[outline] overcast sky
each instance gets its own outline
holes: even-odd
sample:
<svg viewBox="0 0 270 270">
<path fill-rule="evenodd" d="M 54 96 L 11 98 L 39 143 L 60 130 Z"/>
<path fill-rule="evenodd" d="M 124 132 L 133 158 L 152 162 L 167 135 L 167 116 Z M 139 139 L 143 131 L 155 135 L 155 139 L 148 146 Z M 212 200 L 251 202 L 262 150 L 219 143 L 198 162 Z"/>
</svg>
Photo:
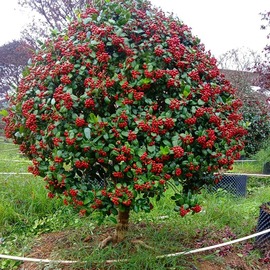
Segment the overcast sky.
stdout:
<svg viewBox="0 0 270 270">
<path fill-rule="evenodd" d="M 246 47 L 258 52 L 262 51 L 267 42 L 266 35 L 266 31 L 260 30 L 261 20 L 260 12 L 270 11 L 270 0 L 150 0 L 154 5 L 159 6 L 165 11 L 172 11 L 186 24 L 191 27 L 194 35 L 198 36 L 205 45 L 207 50 L 209 50 L 217 57 L 221 54 L 231 49 Z M 2 0 L 0 3 L 0 46 L 14 39 L 19 38 L 20 32 L 26 24 L 31 18 L 31 14 L 22 11 L 17 5 L 17 0 Z"/>
<path fill-rule="evenodd" d="M 159 6 L 165 11 L 169 11 L 175 14 L 186 24 L 192 28 L 192 33 L 200 38 L 205 45 L 207 50 L 209 50 L 216 56 L 221 54 L 231 49 L 246 47 L 258 52 L 262 51 L 266 44 L 267 44 L 266 31 L 260 30 L 261 20 L 260 12 L 270 11 L 270 0 L 187 0 L 150 0 L 154 5 Z"/>
</svg>

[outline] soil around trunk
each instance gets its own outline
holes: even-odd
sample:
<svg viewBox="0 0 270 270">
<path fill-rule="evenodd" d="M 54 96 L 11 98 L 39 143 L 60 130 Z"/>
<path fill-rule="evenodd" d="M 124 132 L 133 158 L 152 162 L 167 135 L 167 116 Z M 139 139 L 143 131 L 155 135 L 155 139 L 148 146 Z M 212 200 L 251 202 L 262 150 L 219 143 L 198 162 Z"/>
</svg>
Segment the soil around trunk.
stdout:
<svg viewBox="0 0 270 270">
<path fill-rule="evenodd" d="M 226 254 L 220 257 L 215 253 L 216 258 L 213 258 L 214 251 L 211 251 L 200 253 L 195 257 L 186 254 L 186 260 L 192 265 L 188 268 L 178 268 L 185 270 L 225 270 L 229 269 L 242 270 L 270 270 L 270 264 L 259 262 L 261 261 L 255 261 L 250 264 L 246 262 L 245 257 L 241 255 L 241 247 L 239 248 L 233 248 L 227 249 Z M 71 232 L 67 231 L 61 232 L 53 232 L 44 234 L 37 238 L 33 246 L 31 252 L 26 256 L 29 258 L 49 259 L 56 260 L 61 260 L 60 256 L 57 251 L 57 246 L 61 244 L 61 248 L 67 250 L 71 248 L 71 244 L 68 239 Z M 115 270 L 120 270 L 119 265 L 115 266 L 112 264 L 107 265 L 104 261 L 104 268 L 97 267 L 83 268 L 72 266 L 73 265 L 58 264 L 52 268 L 46 264 L 27 262 L 23 262 L 18 268 L 18 270 L 46 270 L 50 269 L 59 270 L 72 270 L 70 269 L 83 270 L 87 269 L 96 270 L 104 270 L 108 269 Z M 96 248 L 99 242 L 110 235 L 114 232 L 113 228 L 108 228 L 104 227 L 99 229 L 99 232 L 82 240 L 88 247 L 89 251 Z M 147 242 L 147 239 L 142 236 L 141 235 L 139 241 Z M 143 225 L 136 224 L 131 226 L 135 227 Z M 135 247 L 132 251 L 127 251 L 136 253 Z M 207 259 L 206 258 L 207 253 L 211 258 Z M 150 270 L 154 270 L 154 268 L 146 268 Z M 66 258 L 63 260 L 70 260 Z M 195 241 L 197 240 L 193 239 L 191 240 Z M 124 260 L 122 264 L 125 264 Z"/>
</svg>

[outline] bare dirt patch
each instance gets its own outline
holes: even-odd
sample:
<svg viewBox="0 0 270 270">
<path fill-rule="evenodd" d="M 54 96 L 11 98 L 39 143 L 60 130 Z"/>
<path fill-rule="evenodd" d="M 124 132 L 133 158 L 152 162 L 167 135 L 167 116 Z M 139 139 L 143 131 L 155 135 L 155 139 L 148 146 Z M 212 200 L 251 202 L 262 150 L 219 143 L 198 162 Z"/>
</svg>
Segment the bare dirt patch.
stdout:
<svg viewBox="0 0 270 270">
<path fill-rule="evenodd" d="M 212 251 L 204 252 L 204 255 L 211 255 L 210 259 L 205 259 L 205 256 L 201 260 L 199 252 L 195 257 L 187 255 L 186 259 L 190 266 L 177 268 L 172 268 L 168 267 L 168 269 L 195 270 L 229 270 L 233 269 L 238 270 L 270 270 L 270 264 L 263 263 L 256 259 L 252 262 L 246 260 L 244 254 L 248 253 L 248 250 L 252 250 L 252 247 L 246 246 L 251 244 L 245 244 L 241 245 L 232 246 L 222 249 L 217 253 Z M 60 245 L 62 250 L 68 250 L 73 248 L 69 237 L 72 232 L 66 231 L 61 232 L 56 232 L 43 234 L 36 239 L 31 251 L 27 256 L 29 258 L 49 259 L 56 260 L 62 260 L 61 255 L 58 253 Z M 77 266 L 70 264 L 59 264 L 51 265 L 39 263 L 25 262 L 17 269 L 22 270 L 68 270 L 73 269 L 80 270 L 84 269 L 101 270 L 111 269 L 112 270 L 120 270 L 119 265 L 116 267 L 104 263 L 104 268 L 92 266 L 88 268 Z M 97 248 L 99 242 L 111 234 L 113 229 L 104 227 L 106 228 L 99 228 L 99 232 L 87 237 L 82 236 L 80 240 L 89 250 Z M 192 239 L 192 241 L 197 242 L 197 246 L 204 242 L 204 235 L 200 239 Z M 135 246 L 133 249 L 129 249 L 128 252 L 136 252 Z M 140 240 L 147 242 L 146 238 L 141 237 Z M 224 234 L 216 233 L 216 237 L 221 236 Z M 144 268 L 151 270 L 155 268 Z M 73 260 L 75 259 L 65 259 L 63 260 Z M 135 225 L 141 227 L 143 225 Z M 212 244 L 210 240 L 208 244 Z"/>
</svg>

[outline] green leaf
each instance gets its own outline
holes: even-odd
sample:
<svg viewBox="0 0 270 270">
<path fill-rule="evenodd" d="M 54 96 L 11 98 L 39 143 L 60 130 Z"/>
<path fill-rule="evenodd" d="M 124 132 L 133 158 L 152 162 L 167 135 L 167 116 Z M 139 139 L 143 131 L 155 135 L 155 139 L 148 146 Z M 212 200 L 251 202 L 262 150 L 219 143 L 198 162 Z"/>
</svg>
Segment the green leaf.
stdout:
<svg viewBox="0 0 270 270">
<path fill-rule="evenodd" d="M 128 137 L 128 131 L 121 131 L 121 135 L 125 136 L 123 137 Z"/>
<path fill-rule="evenodd" d="M 143 78 L 145 79 L 141 79 L 138 84 L 140 85 L 149 84 L 152 80 L 149 78 Z"/>
<path fill-rule="evenodd" d="M 190 93 L 190 85 L 186 85 L 183 91 L 183 93 L 184 97 L 188 97 L 188 96 Z"/>
<path fill-rule="evenodd" d="M 112 150 L 111 153 L 111 155 L 116 156 L 120 155 L 119 154 L 119 152 L 115 150 Z"/>
<path fill-rule="evenodd" d="M 103 136 L 99 135 L 101 136 L 96 137 L 93 141 L 93 143 L 95 143 Z"/>
<path fill-rule="evenodd" d="M 22 134 L 23 132 L 24 134 L 25 128 L 24 126 L 20 126 L 19 128 L 19 132 Z"/>
<path fill-rule="evenodd" d="M 88 192 L 87 198 L 84 200 L 84 204 L 87 204 L 92 202 L 94 198 L 94 194 L 92 192 Z"/>
<path fill-rule="evenodd" d="M 8 116 L 8 112 L 7 111 L 3 109 L 3 110 L 0 111 L 0 115 L 5 116 L 5 117 Z"/>
<path fill-rule="evenodd" d="M 166 155 L 170 153 L 170 148 L 168 146 L 162 147 L 161 145 L 160 149 L 160 153 L 163 155 Z"/>
<path fill-rule="evenodd" d="M 90 127 L 89 129 L 88 127 L 84 129 L 84 134 L 87 139 L 90 139 L 91 137 L 91 132 Z"/>
<path fill-rule="evenodd" d="M 108 104 L 109 104 L 111 100 L 107 97 L 109 96 L 106 96 L 104 99 L 105 103 Z"/>
<path fill-rule="evenodd" d="M 171 146 L 171 142 L 170 142 L 167 140 L 163 140 L 163 143 L 167 146 Z"/>
<path fill-rule="evenodd" d="M 112 24 L 115 24 L 116 23 L 115 20 L 111 19 L 109 19 L 108 22 Z"/>
<path fill-rule="evenodd" d="M 84 22 L 82 23 L 86 24 L 90 23 L 92 20 L 92 18 L 88 17 L 82 21 Z"/>
<path fill-rule="evenodd" d="M 171 99 L 167 98 L 165 99 L 165 103 L 169 105 L 171 103 Z"/>
<path fill-rule="evenodd" d="M 25 77 L 29 75 L 30 73 L 30 69 L 27 67 L 25 67 L 22 72 L 23 77 Z M 28 63 L 29 65 L 32 63 Z"/>
<path fill-rule="evenodd" d="M 118 215 L 118 213 L 117 209 L 113 208 L 110 208 L 111 213 L 114 215 Z"/>
<path fill-rule="evenodd" d="M 142 208 L 146 213 L 149 213 L 151 209 L 150 210 L 150 205 L 143 205 Z"/>
<path fill-rule="evenodd" d="M 114 223 L 117 224 L 117 219 L 115 217 L 111 216 L 108 218 L 108 219 Z M 116 215 L 117 215 L 117 214 L 116 213 Z"/>
<path fill-rule="evenodd" d="M 146 152 L 146 148 L 144 147 L 138 150 L 138 154 L 140 157 Z"/>
<path fill-rule="evenodd" d="M 138 168 L 142 168 L 142 163 L 138 161 L 137 160 L 136 165 Z"/>
<path fill-rule="evenodd" d="M 96 45 L 100 43 L 99 42 L 93 39 L 93 40 L 90 41 L 91 46 L 92 45 Z"/>
<path fill-rule="evenodd" d="M 94 113 L 90 113 L 89 117 L 90 119 L 89 118 L 90 123 L 97 123 L 98 122 L 98 118 Z"/>
<path fill-rule="evenodd" d="M 138 30 L 134 30 L 133 32 L 139 34 L 144 33 L 144 30 L 140 29 L 136 29 Z"/>
<path fill-rule="evenodd" d="M 121 183 L 117 183 L 116 186 L 117 189 L 121 189 L 122 188 L 122 184 Z"/>
<path fill-rule="evenodd" d="M 115 148 L 115 145 L 111 144 L 110 144 L 107 146 L 111 149 Z"/>
<path fill-rule="evenodd" d="M 134 212 L 137 213 L 139 212 L 139 206 L 135 204 L 133 208 Z"/>
<path fill-rule="evenodd" d="M 148 151 L 152 153 L 152 151 L 153 153 L 156 149 L 155 145 L 151 146 L 147 146 Z"/>
<path fill-rule="evenodd" d="M 202 106 L 203 105 L 206 103 L 202 100 L 200 98 L 198 101 L 198 105 Z"/>
</svg>

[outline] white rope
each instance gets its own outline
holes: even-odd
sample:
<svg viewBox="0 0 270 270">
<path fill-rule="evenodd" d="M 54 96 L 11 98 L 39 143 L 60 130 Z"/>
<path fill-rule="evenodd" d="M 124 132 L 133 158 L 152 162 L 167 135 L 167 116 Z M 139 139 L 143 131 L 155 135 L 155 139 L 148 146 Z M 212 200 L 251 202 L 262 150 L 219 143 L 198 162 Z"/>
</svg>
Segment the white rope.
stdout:
<svg viewBox="0 0 270 270">
<path fill-rule="evenodd" d="M 55 260 L 43 259 L 31 258 L 27 258 L 23 257 L 15 256 L 4 255 L 0 254 L 0 258 L 7 259 L 15 260 L 20 261 L 36 262 L 39 263 L 54 263 L 69 264 L 78 263 L 78 261 L 69 261 Z"/>
<path fill-rule="evenodd" d="M 240 162 L 238 163 L 249 162 L 255 162 L 258 160 L 234 160 L 234 162 Z"/>
<path fill-rule="evenodd" d="M 9 172 L 0 172 L 0 175 L 32 175 L 32 173 L 23 173 Z"/>
<path fill-rule="evenodd" d="M 233 173 L 222 173 L 225 175 L 243 175 L 248 176 L 263 177 L 270 177 L 270 175 L 264 174 L 258 174 L 244 173 L 235 173 L 231 172 Z"/>
<path fill-rule="evenodd" d="M 13 150 L 20 150 L 17 148 L 11 148 L 13 149 L 9 149 L 1 150 L 1 152 L 7 152 Z"/>
<path fill-rule="evenodd" d="M 270 233 L 270 229 L 266 229 L 266 230 L 260 232 L 247 236 L 237 239 L 219 244 L 210 246 L 208 247 L 200 248 L 198 249 L 185 252 L 180 252 L 172 254 L 163 255 L 156 257 L 158 258 L 171 257 L 175 257 L 175 256 L 191 254 L 196 253 L 213 249 L 221 247 L 243 241 L 259 236 L 268 233 Z"/>
<path fill-rule="evenodd" d="M 206 247 L 188 251 L 174 253 L 172 254 L 168 254 L 157 256 L 156 259 L 164 258 L 169 257 L 176 257 L 176 256 L 192 254 L 217 248 L 243 241 L 265 234 L 270 232 L 270 228 L 266 230 L 262 231 L 248 236 L 237 239 L 219 244 Z M 78 263 L 81 261 L 74 261 L 58 260 L 40 259 L 34 258 L 30 258 L 15 256 L 6 255 L 0 254 L 0 258 L 21 261 L 35 262 L 42 263 L 50 263 L 67 264 L 71 264 Z M 103 262 L 105 263 L 129 262 L 128 261 L 130 260 L 126 259 L 120 259 L 118 260 L 107 260 Z M 86 263 L 88 262 L 84 261 L 80 263 Z"/>
<path fill-rule="evenodd" d="M 28 163 L 32 161 L 28 160 L 20 160 L 6 159 L 1 159 L 0 161 L 7 161 L 12 162 L 10 161 L 14 162 L 23 163 Z"/>
</svg>

